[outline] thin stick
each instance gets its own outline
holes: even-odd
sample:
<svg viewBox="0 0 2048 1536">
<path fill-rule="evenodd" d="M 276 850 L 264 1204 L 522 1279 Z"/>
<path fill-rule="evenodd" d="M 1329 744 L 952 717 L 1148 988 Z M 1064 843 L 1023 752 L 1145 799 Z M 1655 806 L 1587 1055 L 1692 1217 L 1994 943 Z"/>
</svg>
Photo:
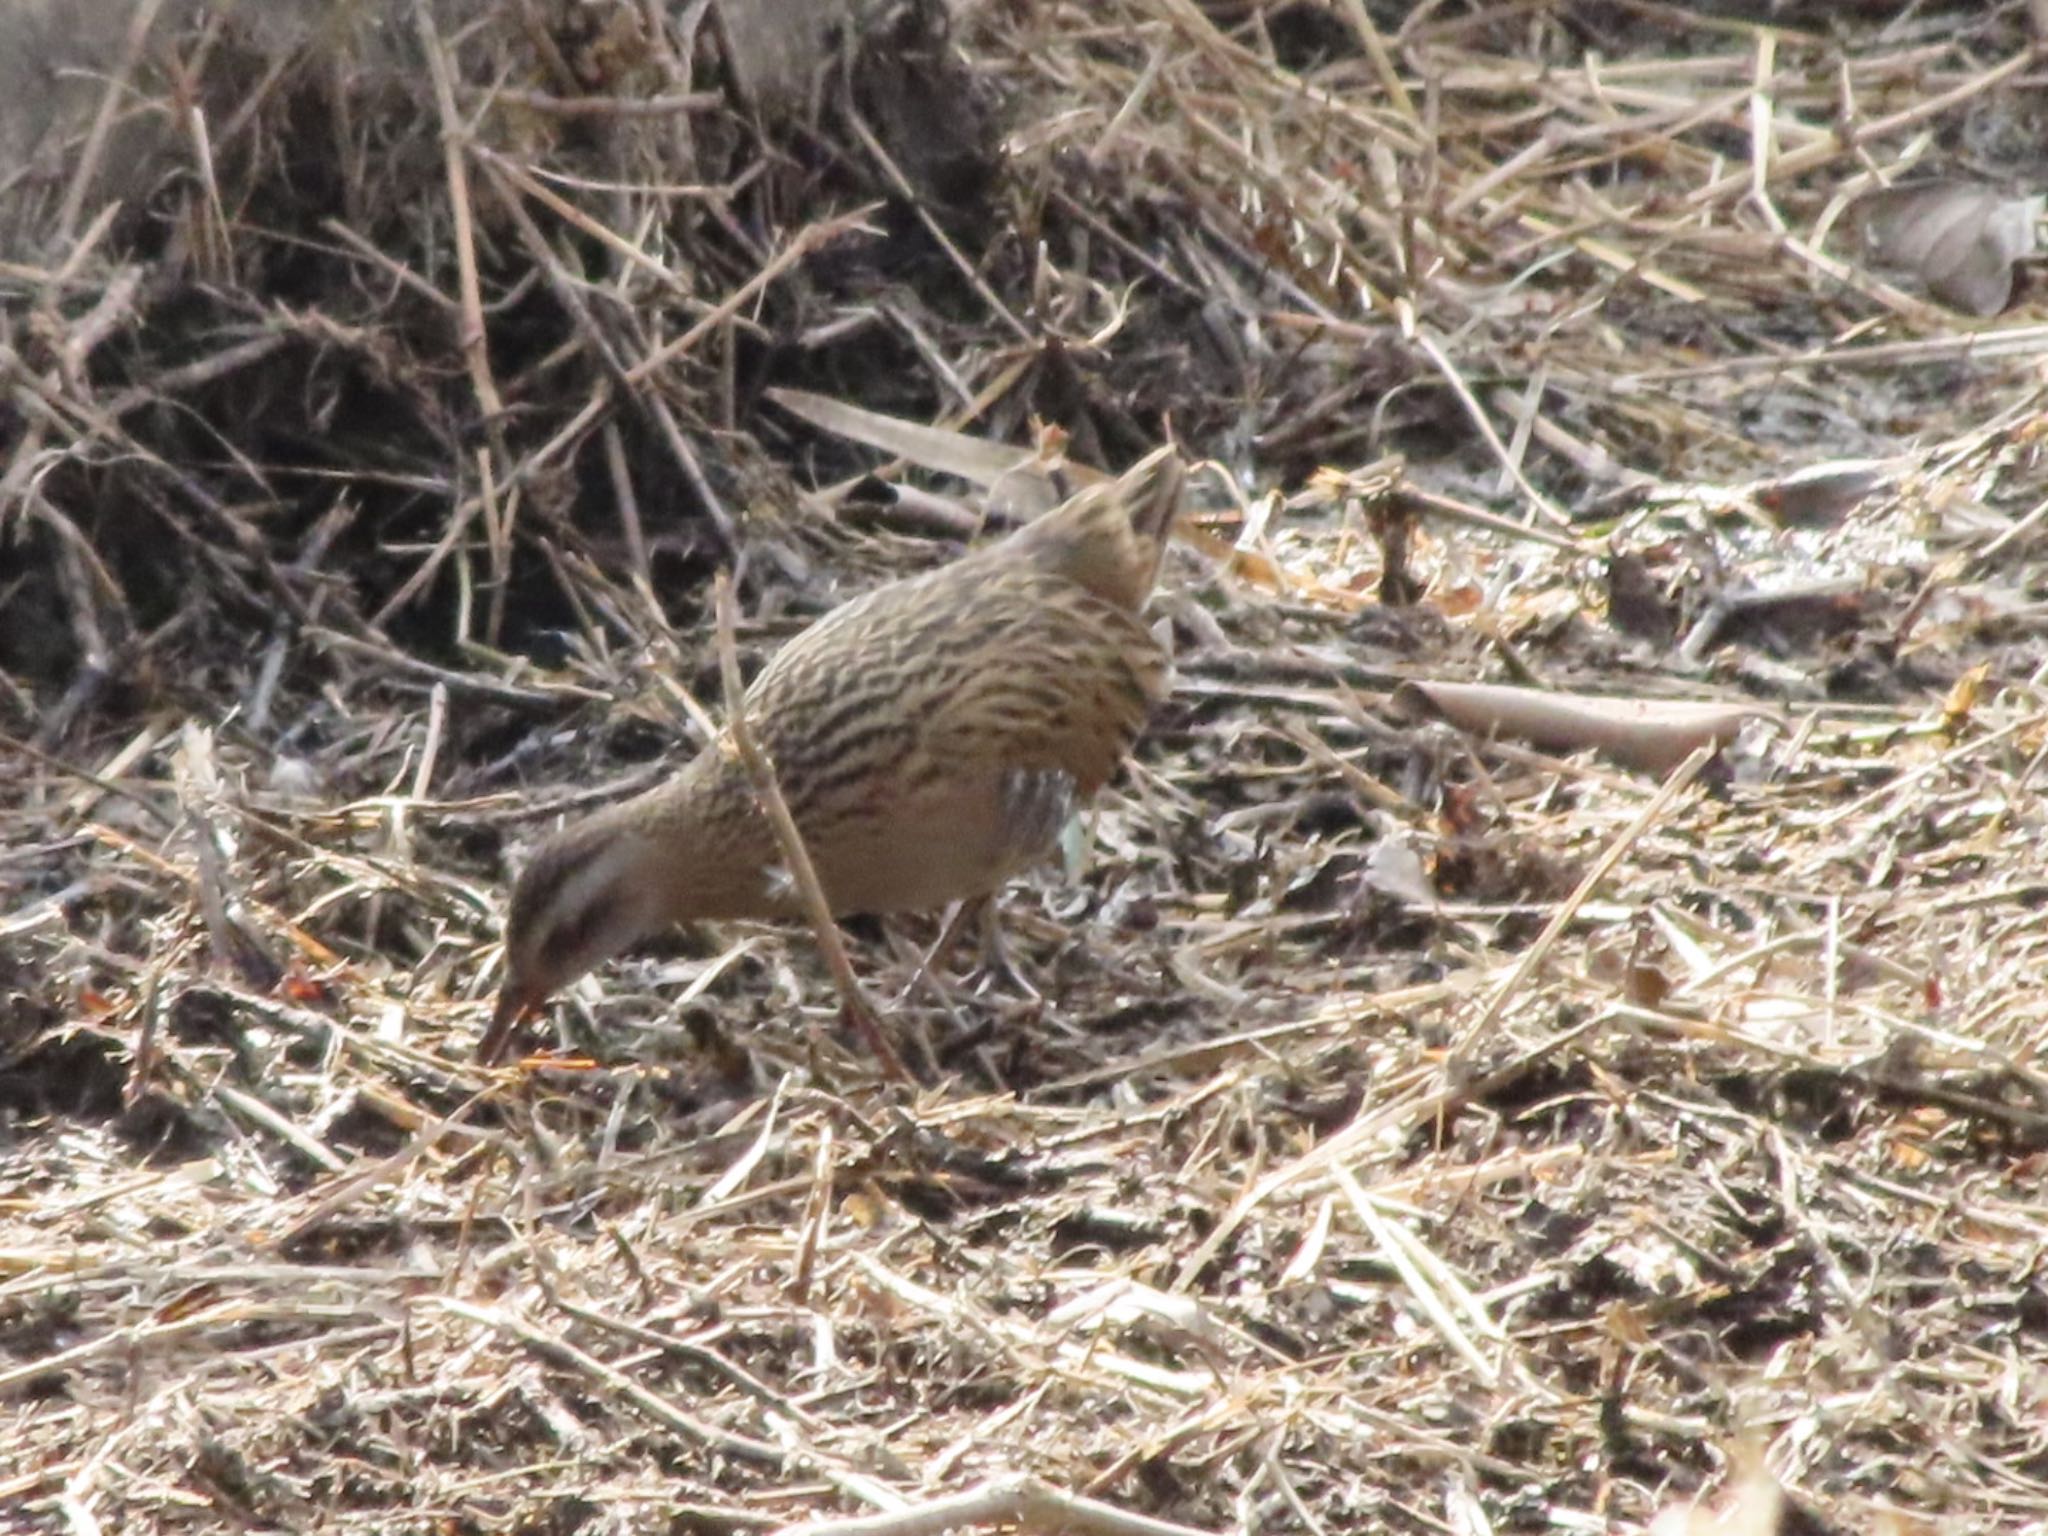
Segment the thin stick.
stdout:
<svg viewBox="0 0 2048 1536">
<path fill-rule="evenodd" d="M 1773 167 L 1773 179 L 1779 181 L 1815 168 L 1901 130 L 1938 117 L 1966 101 L 1991 89 L 2009 76 L 2028 67 L 2035 59 L 2035 50 L 2023 48 L 1999 64 L 1944 93 L 1916 101 L 1912 105 L 1890 115 L 1861 124 L 1846 136 L 1828 135 L 1778 157 Z M 1685 200 L 1686 208 L 1699 208 L 1751 187 L 1751 173 L 1747 167 L 1740 167 L 1695 190 Z"/>
<path fill-rule="evenodd" d="M 1887 367 L 1902 363 L 1955 362 L 2035 355 L 2048 343 L 2048 325 L 2028 325 L 1858 346 L 1824 347 L 1801 353 L 1732 357 L 1709 363 L 1650 368 L 1613 376 L 1608 383 L 1618 392 L 1631 392 L 1646 384 L 1714 377 L 1731 377 L 1774 372 L 1792 374 L 1804 369 L 1867 366 Z"/>
<path fill-rule="evenodd" d="M 1384 41 L 1361 0 L 1340 0 L 1339 10 L 1353 30 L 1364 49 L 1393 109 L 1413 124 L 1420 124 L 1419 115 L 1392 60 Z"/>
<path fill-rule="evenodd" d="M 615 420 L 608 420 L 602 426 L 600 434 L 608 473 L 617 507 L 622 534 L 625 540 L 633 574 L 644 597 L 653 592 L 650 562 L 635 487 L 627 461 L 622 436 Z"/>
<path fill-rule="evenodd" d="M 550 1333 L 511 1310 L 480 1307 L 454 1297 L 440 1297 L 436 1303 L 449 1313 L 478 1325 L 511 1335 L 529 1348 L 537 1357 L 555 1366 L 571 1368 L 630 1403 L 657 1422 L 695 1444 L 741 1460 L 772 1467 L 783 1467 L 788 1459 L 782 1449 L 768 1442 L 732 1432 L 692 1415 L 607 1362 Z"/>
<path fill-rule="evenodd" d="M 849 126 L 899 195 L 909 203 L 928 233 L 957 268 L 963 279 L 996 317 L 1026 346 L 1037 345 L 1038 338 L 1003 302 L 945 232 L 901 170 L 857 112 L 849 112 L 846 119 Z"/>
<path fill-rule="evenodd" d="M 1031 1477 L 1013 1476 L 995 1479 L 973 1489 L 894 1511 L 783 1527 L 773 1536 L 933 1536 L 970 1525 L 1013 1524 L 1028 1530 L 1079 1532 L 1094 1536 L 1207 1536 L 1197 1528 L 1158 1519 L 1050 1486 Z"/>
<path fill-rule="evenodd" d="M 702 91 L 634 98 L 614 96 L 590 97 L 565 97 L 542 92 L 500 87 L 487 92 L 465 87 L 464 94 L 491 107 L 508 107 L 564 118 L 612 117 L 617 118 L 640 118 L 663 117 L 716 109 L 726 103 L 724 92 Z"/>
<path fill-rule="evenodd" d="M 422 51 L 429 71 L 441 127 L 441 139 L 456 257 L 461 321 L 459 341 L 487 427 L 494 427 L 502 417 L 503 405 L 490 365 L 474 233 L 474 218 L 464 157 L 467 134 L 455 105 L 454 86 L 427 0 L 415 0 L 414 15 Z"/>
<path fill-rule="evenodd" d="M 1413 335 L 1414 342 L 1433 362 L 1500 463 L 1502 469 L 1536 509 L 1558 526 L 1569 527 L 1571 520 L 1530 482 L 1500 439 L 1484 409 L 1473 395 L 1453 361 L 1424 329 L 1418 328 Z"/>
<path fill-rule="evenodd" d="M 0 751 L 17 753 L 51 770 L 80 780 L 111 796 L 117 797 L 135 805 L 166 831 L 173 829 L 178 821 L 145 795 L 100 774 L 47 752 L 37 746 L 0 731 Z"/>
<path fill-rule="evenodd" d="M 68 243 L 82 213 L 84 203 L 99 168 L 115 118 L 131 80 L 140 63 L 163 0 L 140 0 L 132 13 L 115 73 L 109 76 L 58 215 L 58 243 Z"/>
<path fill-rule="evenodd" d="M 1398 493 L 1424 512 L 1449 521 L 1460 522 L 1497 533 L 1508 538 L 1537 543 L 1576 555 L 1589 552 L 1589 541 L 1558 533 L 1539 524 L 1522 524 L 1455 499 L 1414 485 L 1404 484 Z"/>
<path fill-rule="evenodd" d="M 628 370 L 627 379 L 636 386 L 671 362 L 689 353 L 706 334 L 734 318 L 774 281 L 811 254 L 843 236 L 856 233 L 871 235 L 878 232 L 866 220 L 881 204 L 869 204 L 841 216 L 806 226 L 763 268 L 679 336 L 663 344 Z"/>
<path fill-rule="evenodd" d="M 1711 743 L 1697 748 L 1673 770 L 1639 815 L 1613 840 L 1525 951 L 1484 1008 L 1449 1052 L 1448 1065 L 1460 1066 L 1468 1060 L 1475 1042 L 1496 1020 L 1555 945 L 1558 939 L 1629 849 L 1662 815 L 1719 749 Z"/>
<path fill-rule="evenodd" d="M 729 737 L 748 773 L 798 891 L 805 915 L 840 996 L 846 1017 L 859 1030 L 889 1076 L 907 1081 L 911 1075 L 880 1029 L 878 1019 L 854 971 L 814 867 L 768 758 L 755 740 L 746 716 L 737 660 L 735 606 L 730 576 L 721 570 L 715 584 L 716 637 Z"/>
</svg>

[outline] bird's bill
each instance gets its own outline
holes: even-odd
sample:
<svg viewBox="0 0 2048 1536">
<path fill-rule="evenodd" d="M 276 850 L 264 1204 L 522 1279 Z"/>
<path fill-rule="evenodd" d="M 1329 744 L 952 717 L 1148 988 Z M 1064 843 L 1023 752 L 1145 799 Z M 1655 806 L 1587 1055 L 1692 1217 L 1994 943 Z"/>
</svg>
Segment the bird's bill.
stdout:
<svg viewBox="0 0 2048 1536">
<path fill-rule="evenodd" d="M 500 990 L 492 1018 L 477 1048 L 477 1058 L 483 1065 L 494 1065 L 503 1056 L 515 1029 L 527 1016 L 536 1011 L 542 1000 L 528 988 L 518 986 L 508 981 Z"/>
</svg>

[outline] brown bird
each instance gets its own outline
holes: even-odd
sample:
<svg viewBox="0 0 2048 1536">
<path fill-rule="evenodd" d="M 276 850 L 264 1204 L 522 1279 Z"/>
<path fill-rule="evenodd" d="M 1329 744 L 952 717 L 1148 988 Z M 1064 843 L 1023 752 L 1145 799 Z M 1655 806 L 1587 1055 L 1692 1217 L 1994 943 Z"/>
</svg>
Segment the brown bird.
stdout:
<svg viewBox="0 0 2048 1536">
<path fill-rule="evenodd" d="M 1051 850 L 1070 811 L 1112 776 L 1167 686 L 1168 660 L 1138 616 L 1152 588 L 1181 498 L 1184 470 L 1170 449 L 1160 449 L 1118 479 L 1090 487 L 1008 537 L 933 572 L 888 583 L 833 610 L 783 647 L 745 693 L 749 731 L 767 755 L 834 915 L 925 910 L 988 894 Z M 800 910 L 774 834 L 738 755 L 714 742 L 664 784 L 567 827 L 544 844 L 516 881 L 505 934 L 505 978 L 478 1056 L 497 1061 L 518 1023 L 557 990 L 636 942 L 682 920 L 784 918 Z"/>
</svg>

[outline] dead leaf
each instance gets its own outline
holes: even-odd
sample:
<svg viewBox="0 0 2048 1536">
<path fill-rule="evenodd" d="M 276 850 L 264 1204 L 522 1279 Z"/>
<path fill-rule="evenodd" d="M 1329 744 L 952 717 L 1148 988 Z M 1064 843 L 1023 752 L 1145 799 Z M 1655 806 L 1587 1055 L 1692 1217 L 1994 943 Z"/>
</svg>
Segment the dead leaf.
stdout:
<svg viewBox="0 0 2048 1536">
<path fill-rule="evenodd" d="M 1959 731 L 1969 718 L 1980 699 L 1990 673 L 1989 663 L 1982 663 L 1959 676 L 1950 689 L 1943 703 L 1944 727 L 1952 733 Z"/>
<path fill-rule="evenodd" d="M 1771 718 L 1774 712 L 1762 706 L 1704 701 L 1679 701 L 1553 692 L 1499 685 L 1405 682 L 1392 695 L 1395 709 L 1411 718 L 1439 718 L 1473 734 L 1510 736 L 1549 751 L 1570 752 L 1590 747 L 1627 767 L 1658 774 L 1668 771 L 1703 743 L 1728 744 L 1750 718 Z"/>
<path fill-rule="evenodd" d="M 289 1001 L 302 1005 L 325 1001 L 325 992 L 319 983 L 294 968 L 287 972 L 281 980 L 279 991 Z"/>
<path fill-rule="evenodd" d="M 864 409 L 833 398 L 795 389 L 773 388 L 766 391 L 768 399 L 820 429 L 862 443 L 935 472 L 955 475 L 987 490 L 990 510 L 1004 515 L 1028 519 L 1050 509 L 1063 498 L 1053 476 L 1057 469 L 1074 489 L 1110 478 L 1102 471 L 1074 460 L 1050 460 L 1042 449 L 1027 449 Z"/>
<path fill-rule="evenodd" d="M 1405 836 L 1391 834 L 1375 843 L 1367 861 L 1364 877 L 1366 886 L 1413 909 L 1431 911 L 1438 905 L 1436 893 L 1420 855 Z"/>
<path fill-rule="evenodd" d="M 1432 601 L 1440 613 L 1451 618 L 1464 618 L 1480 610 L 1485 604 L 1485 591 L 1476 582 L 1442 585 L 1432 595 Z"/>
<path fill-rule="evenodd" d="M 1852 459 L 1832 461 L 1802 467 L 1775 480 L 1761 483 L 1752 490 L 1753 499 L 1782 527 L 1817 528 L 1831 526 L 1862 502 L 1871 492 L 1898 476 L 1897 460 Z"/>
<path fill-rule="evenodd" d="M 1925 283 L 1931 295 L 1954 308 L 1985 318 L 2000 313 L 2011 300 L 2015 263 L 2035 254 L 2038 228 L 2048 197 L 2014 197 L 1991 185 L 1971 181 L 1947 180 L 1886 189 L 1866 196 L 1858 204 L 1866 245 L 1875 260 L 1910 269 Z"/>
</svg>

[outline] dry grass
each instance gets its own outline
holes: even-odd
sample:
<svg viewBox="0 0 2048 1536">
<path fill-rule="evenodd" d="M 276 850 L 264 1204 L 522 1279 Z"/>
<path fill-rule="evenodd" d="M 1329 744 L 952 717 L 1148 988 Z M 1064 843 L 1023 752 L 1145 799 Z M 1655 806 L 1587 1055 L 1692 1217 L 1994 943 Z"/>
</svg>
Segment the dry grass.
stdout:
<svg viewBox="0 0 2048 1536">
<path fill-rule="evenodd" d="M 950 43 L 906 30 L 830 75 L 817 125 L 763 134 L 722 104 L 716 49 L 628 4 L 396 10 L 397 30 L 269 55 L 217 24 L 109 79 L 110 117 L 196 102 L 149 193 L 101 216 L 88 140 L 44 183 L 46 245 L 0 271 L 0 1412 L 5 1530 L 744 1530 L 891 1513 L 1014 1476 L 1199 1531 L 1634 1529 L 1695 1496 L 1773 1476 L 1805 1530 L 2032 1530 L 2048 1511 L 2044 925 L 2040 524 L 2048 507 L 2039 302 L 1968 324 L 1864 267 L 1841 225 L 1858 190 L 1937 165 L 2040 183 L 2041 65 L 2018 4 L 1872 9 L 1766 32 L 1730 5 L 1292 6 L 1132 0 L 969 9 Z M 1096 808 L 1078 881 L 1047 870 L 1005 903 L 1047 1001 L 912 975 L 931 923 L 856 933 L 854 960 L 927 1085 L 890 1085 L 847 1037 L 809 937 L 792 927 L 683 936 L 593 977 L 554 1016 L 588 1057 L 475 1069 L 507 869 L 557 815 L 647 781 L 702 739 L 718 674 L 707 576 L 737 559 L 748 659 L 852 589 L 950 553 L 942 482 L 893 500 L 860 456 L 761 401 L 777 384 L 1016 442 L 1049 420 L 1083 460 L 1121 465 L 1169 432 L 1202 458 L 1208 509 L 1161 584 L 1181 682 L 1131 770 Z M 1409 720 L 1394 695 L 1415 678 L 1766 702 L 1775 719 L 1664 777 Z M 1816 492 L 1789 471 L 1859 459 Z"/>
</svg>

